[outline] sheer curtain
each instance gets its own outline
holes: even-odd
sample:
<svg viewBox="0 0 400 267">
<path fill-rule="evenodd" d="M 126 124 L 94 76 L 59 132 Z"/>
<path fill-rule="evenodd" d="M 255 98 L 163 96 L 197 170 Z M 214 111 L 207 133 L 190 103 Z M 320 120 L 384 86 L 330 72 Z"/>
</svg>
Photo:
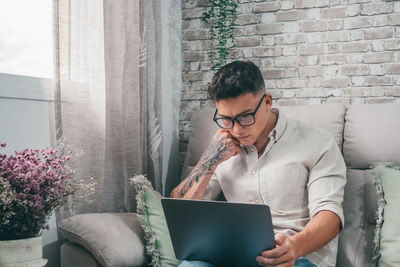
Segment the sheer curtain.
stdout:
<svg viewBox="0 0 400 267">
<path fill-rule="evenodd" d="M 90 212 L 113 212 L 134 211 L 136 206 L 134 193 L 128 182 L 133 175 L 145 173 L 158 191 L 162 190 L 161 176 L 162 160 L 161 95 L 159 70 L 160 52 L 160 27 L 159 16 L 160 10 L 159 1 L 133 0 L 54 0 L 55 75 L 56 79 L 55 95 L 56 103 L 55 117 L 56 137 L 65 139 L 76 152 L 83 151 L 83 155 L 73 160 L 72 166 L 76 171 L 76 177 L 83 179 L 94 177 L 97 182 L 95 200 L 92 205 L 85 202 L 75 203 L 72 209 L 64 210 L 58 214 L 58 219 L 74 214 Z"/>
</svg>

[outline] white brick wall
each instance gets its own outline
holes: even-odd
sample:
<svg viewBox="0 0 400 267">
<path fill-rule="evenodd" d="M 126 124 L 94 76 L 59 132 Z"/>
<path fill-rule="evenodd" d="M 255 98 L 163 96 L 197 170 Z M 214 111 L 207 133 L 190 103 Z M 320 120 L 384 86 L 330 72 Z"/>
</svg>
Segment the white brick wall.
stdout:
<svg viewBox="0 0 400 267">
<path fill-rule="evenodd" d="M 353 103 L 373 103 L 400 102 L 400 1 L 380 0 L 291 0 L 279 1 L 239 0 L 237 27 L 235 34 L 238 48 L 235 54 L 239 59 L 252 60 L 260 67 L 268 90 L 272 93 L 275 105 L 294 105 L 319 104 L 328 102 Z M 182 24 L 183 32 L 182 48 L 183 52 L 183 61 L 182 72 L 184 83 L 181 103 L 180 130 L 181 152 L 186 151 L 187 138 L 190 132 L 190 116 L 193 111 L 206 105 L 212 105 L 206 95 L 207 85 L 212 75 L 209 58 L 207 52 L 211 43 L 207 40 L 207 31 L 205 25 L 199 19 L 206 5 L 206 0 L 182 0 L 183 12 Z"/>
</svg>

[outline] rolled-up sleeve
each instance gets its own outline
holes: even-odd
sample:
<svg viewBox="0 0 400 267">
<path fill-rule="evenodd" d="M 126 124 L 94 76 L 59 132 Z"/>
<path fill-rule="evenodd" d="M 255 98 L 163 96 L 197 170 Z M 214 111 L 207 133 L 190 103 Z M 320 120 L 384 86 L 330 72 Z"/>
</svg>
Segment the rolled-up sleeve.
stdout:
<svg viewBox="0 0 400 267">
<path fill-rule="evenodd" d="M 204 200 L 216 200 L 218 197 L 221 191 L 221 187 L 217 177 L 217 173 L 215 171 L 211 178 L 207 187 L 205 193 L 203 197 Z"/>
<path fill-rule="evenodd" d="M 333 137 L 328 133 L 324 133 L 318 143 L 316 156 L 315 160 L 315 164 L 311 170 L 310 169 L 308 184 L 307 183 L 309 204 L 308 206 L 311 218 L 319 212 L 323 210 L 327 210 L 333 212 L 341 219 L 342 228 L 344 225 L 344 219 L 342 203 L 343 201 L 344 189 L 346 182 L 346 166 L 342 155 Z"/>
</svg>

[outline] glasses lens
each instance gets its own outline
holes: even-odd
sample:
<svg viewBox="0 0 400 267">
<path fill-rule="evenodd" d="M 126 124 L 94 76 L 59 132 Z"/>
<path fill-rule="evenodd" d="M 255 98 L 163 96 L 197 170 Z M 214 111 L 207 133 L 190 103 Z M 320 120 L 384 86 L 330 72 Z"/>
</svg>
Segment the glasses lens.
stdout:
<svg viewBox="0 0 400 267">
<path fill-rule="evenodd" d="M 255 120 L 254 116 L 250 114 L 246 114 L 248 115 L 242 115 L 237 117 L 236 119 L 241 126 L 248 126 L 254 124 Z"/>
<path fill-rule="evenodd" d="M 233 127 L 233 124 L 231 120 L 230 119 L 218 118 L 220 119 L 216 119 L 216 123 L 222 128 L 229 129 Z"/>
</svg>

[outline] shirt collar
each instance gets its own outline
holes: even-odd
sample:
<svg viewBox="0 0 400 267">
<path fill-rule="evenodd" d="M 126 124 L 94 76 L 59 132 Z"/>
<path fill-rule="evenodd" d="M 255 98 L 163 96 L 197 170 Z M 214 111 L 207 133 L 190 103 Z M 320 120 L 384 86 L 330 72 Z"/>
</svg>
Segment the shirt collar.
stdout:
<svg viewBox="0 0 400 267">
<path fill-rule="evenodd" d="M 275 142 L 279 141 L 279 140 L 283 134 L 286 129 L 287 122 L 287 118 L 281 113 L 279 111 L 277 108 L 272 108 L 271 111 L 272 112 L 278 116 L 277 122 L 275 126 L 268 136 L 272 141 L 273 138 Z"/>
<path fill-rule="evenodd" d="M 273 108 L 272 107 L 271 112 L 277 115 L 277 122 L 275 126 L 271 131 L 268 136 L 271 139 L 269 140 L 274 140 L 275 143 L 278 142 L 281 137 L 286 129 L 287 122 L 287 118 L 281 113 L 279 111 L 277 108 Z M 252 145 L 244 147 L 247 154 L 251 152 L 255 149 L 254 145 Z"/>
</svg>

